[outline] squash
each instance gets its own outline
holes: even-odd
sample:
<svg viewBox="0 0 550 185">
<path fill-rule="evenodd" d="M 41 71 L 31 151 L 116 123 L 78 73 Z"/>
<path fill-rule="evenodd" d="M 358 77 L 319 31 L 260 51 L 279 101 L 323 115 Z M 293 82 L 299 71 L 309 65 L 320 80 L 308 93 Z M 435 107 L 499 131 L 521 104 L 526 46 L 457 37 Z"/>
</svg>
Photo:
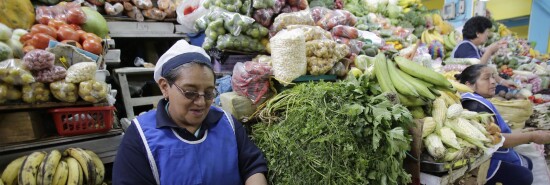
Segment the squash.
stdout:
<svg viewBox="0 0 550 185">
<path fill-rule="evenodd" d="M 17 28 L 21 28 L 27 30 L 34 24 L 35 20 L 35 15 L 34 8 L 30 0 L 0 0 L 0 9 L 3 11 L 0 11 L 0 22 L 13 29 Z"/>
</svg>

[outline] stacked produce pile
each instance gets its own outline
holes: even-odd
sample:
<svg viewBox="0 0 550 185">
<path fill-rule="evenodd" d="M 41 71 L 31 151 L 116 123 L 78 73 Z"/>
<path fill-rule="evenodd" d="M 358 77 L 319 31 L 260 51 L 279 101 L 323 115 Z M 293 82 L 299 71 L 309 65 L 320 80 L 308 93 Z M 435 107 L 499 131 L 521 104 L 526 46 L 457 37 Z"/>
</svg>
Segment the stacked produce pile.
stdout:
<svg viewBox="0 0 550 185">
<path fill-rule="evenodd" d="M 105 173 L 105 168 L 100 158 L 92 151 L 79 148 L 68 148 L 62 153 L 56 149 L 49 152 L 44 151 L 34 152 L 26 156 L 19 157 L 10 163 L 3 171 L 1 177 L 0 184 L 12 185 L 13 184 L 84 184 L 99 185 L 103 184 Z"/>
<path fill-rule="evenodd" d="M 321 184 L 407 184 L 410 180 L 410 176 L 404 171 L 402 163 L 409 148 L 410 137 L 407 131 L 412 122 L 410 112 L 400 104 L 393 93 L 382 93 L 377 83 L 366 76 L 362 76 L 358 79 L 353 78 L 348 81 L 341 81 L 333 83 L 323 82 L 301 84 L 284 91 L 268 101 L 266 106 L 261 113 L 262 122 L 253 126 L 252 136 L 254 141 L 266 156 L 269 168 L 268 179 L 271 184 L 309 184 L 313 182 Z"/>
<path fill-rule="evenodd" d="M 432 160 L 436 162 L 450 162 L 479 156 L 487 149 L 501 142 L 502 138 L 500 128 L 494 122 L 492 114 L 481 114 L 463 109 L 459 101 L 440 97 L 433 102 L 432 117 L 425 117 L 422 131 L 422 135 L 425 147 Z"/>
<path fill-rule="evenodd" d="M 115 16 L 125 15 L 140 22 L 145 20 L 145 19 L 161 21 L 167 18 L 176 18 L 176 9 L 181 2 L 182 1 L 162 0 L 153 1 L 151 0 L 92 0 L 87 0 L 87 2 L 98 7 L 103 9 L 106 15 Z"/>
<path fill-rule="evenodd" d="M 526 122 L 526 125 L 537 128 L 542 129 L 550 130 L 550 103 L 546 103 L 538 104 L 533 107 L 533 113 L 530 117 Z"/>
</svg>

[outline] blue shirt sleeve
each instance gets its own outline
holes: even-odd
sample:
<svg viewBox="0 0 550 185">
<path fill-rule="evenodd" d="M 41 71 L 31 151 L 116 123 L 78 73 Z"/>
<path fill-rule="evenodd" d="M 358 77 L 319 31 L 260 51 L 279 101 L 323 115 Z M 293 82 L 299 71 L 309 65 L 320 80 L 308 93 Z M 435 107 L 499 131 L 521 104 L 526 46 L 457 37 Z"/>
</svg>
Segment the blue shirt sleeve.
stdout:
<svg viewBox="0 0 550 185">
<path fill-rule="evenodd" d="M 142 141 L 139 133 L 134 123 L 132 123 L 125 132 L 121 143 L 117 151 L 115 161 L 113 165 L 112 180 L 112 184 L 117 185 L 134 185 L 138 184 L 143 185 L 155 185 L 156 183 L 150 166 L 145 147 Z"/>
<path fill-rule="evenodd" d="M 244 126 L 233 117 L 233 120 L 235 124 L 235 131 L 238 150 L 239 166 L 241 177 L 244 182 L 251 176 L 257 173 L 262 173 L 266 175 L 268 170 L 267 167 L 267 162 L 263 154 L 259 148 L 252 142 L 248 135 Z"/>
<path fill-rule="evenodd" d="M 467 43 L 463 43 L 459 45 L 455 52 L 453 57 L 456 58 L 478 58 L 479 60 L 478 53 L 478 52 L 471 44 Z"/>
</svg>

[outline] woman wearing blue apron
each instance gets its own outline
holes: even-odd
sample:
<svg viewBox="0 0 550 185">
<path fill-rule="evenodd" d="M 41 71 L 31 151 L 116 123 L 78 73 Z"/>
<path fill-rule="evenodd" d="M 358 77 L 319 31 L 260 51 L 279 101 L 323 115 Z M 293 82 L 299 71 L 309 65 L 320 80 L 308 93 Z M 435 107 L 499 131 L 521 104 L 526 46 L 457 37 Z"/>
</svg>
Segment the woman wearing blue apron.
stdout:
<svg viewBox="0 0 550 185">
<path fill-rule="evenodd" d="M 496 81 L 494 78 L 493 70 L 489 67 L 483 64 L 478 64 L 467 67 L 461 74 L 455 76 L 459 82 L 469 86 L 475 93 L 466 93 L 462 94 L 462 104 L 465 109 L 477 112 L 485 112 L 494 114 L 494 119 L 496 123 L 500 128 L 505 139 L 504 145 L 495 152 L 492 157 L 487 177 L 487 185 L 493 185 L 498 182 L 507 185 L 530 185 L 533 181 L 533 175 L 531 171 L 533 165 L 530 159 L 515 152 L 513 147 L 523 144 L 534 142 L 540 144 L 545 144 L 550 142 L 550 132 L 546 131 L 538 131 L 519 133 L 513 133 L 496 108 L 487 98 L 491 98 L 495 95 Z"/>
<path fill-rule="evenodd" d="M 262 153 L 251 141 L 247 135 L 245 128 L 228 113 L 211 105 L 217 94 L 215 86 L 215 77 L 210 63 L 210 59 L 202 48 L 191 45 L 181 39 L 159 58 L 154 71 L 154 78 L 161 90 L 164 98 L 159 101 L 157 110 L 153 110 L 136 117 L 130 126 L 125 132 L 124 137 L 118 149 L 113 169 L 112 184 L 145 185 L 153 184 L 172 185 L 267 185 L 265 173 L 267 173 L 267 163 Z"/>
<path fill-rule="evenodd" d="M 484 53 L 478 47 L 486 43 L 489 34 L 492 27 L 492 22 L 488 18 L 480 16 L 476 16 L 468 20 L 464 25 L 462 31 L 463 37 L 463 41 L 458 44 L 453 50 L 451 54 L 451 58 L 475 58 L 480 60 L 480 64 L 488 64 L 492 55 L 497 52 L 500 46 L 506 45 L 506 41 L 499 41 L 492 44 L 487 47 Z M 495 78 L 498 84 L 496 91 L 497 93 L 501 90 L 508 91 L 507 87 L 508 88 L 515 88 L 515 84 L 511 81 L 505 80 L 496 74 Z"/>
</svg>

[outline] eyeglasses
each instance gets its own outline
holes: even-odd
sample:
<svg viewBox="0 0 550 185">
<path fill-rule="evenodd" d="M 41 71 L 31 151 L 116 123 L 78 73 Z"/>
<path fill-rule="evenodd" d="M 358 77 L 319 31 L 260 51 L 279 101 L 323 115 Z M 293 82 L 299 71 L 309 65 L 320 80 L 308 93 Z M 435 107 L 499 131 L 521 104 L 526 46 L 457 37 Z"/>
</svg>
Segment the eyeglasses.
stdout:
<svg viewBox="0 0 550 185">
<path fill-rule="evenodd" d="M 191 91 L 185 91 L 181 89 L 181 88 L 174 84 L 174 85 L 180 92 L 180 93 L 188 99 L 194 101 L 199 97 L 202 96 L 206 99 L 204 100 L 212 100 L 217 97 L 218 93 L 219 92 L 215 89 L 210 92 L 206 92 L 203 94 L 197 93 L 199 92 Z"/>
</svg>

